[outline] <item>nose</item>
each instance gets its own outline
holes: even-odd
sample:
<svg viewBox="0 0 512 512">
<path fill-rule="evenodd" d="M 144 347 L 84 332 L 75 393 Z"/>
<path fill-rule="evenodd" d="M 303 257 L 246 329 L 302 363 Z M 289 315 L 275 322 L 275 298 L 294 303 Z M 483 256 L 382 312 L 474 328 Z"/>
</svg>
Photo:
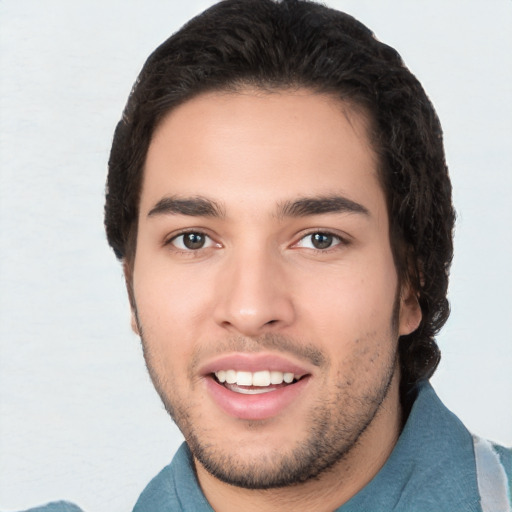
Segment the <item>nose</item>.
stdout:
<svg viewBox="0 0 512 512">
<path fill-rule="evenodd" d="M 254 337 L 272 331 L 280 330 L 292 324 L 295 317 L 295 312 L 289 280 L 286 275 L 285 263 L 281 261 L 278 255 L 272 254 L 268 251 L 248 251 L 252 254 L 238 252 L 226 260 L 217 284 L 217 295 L 218 299 L 215 305 L 214 318 L 218 325 L 232 332 L 246 336 Z"/>
</svg>

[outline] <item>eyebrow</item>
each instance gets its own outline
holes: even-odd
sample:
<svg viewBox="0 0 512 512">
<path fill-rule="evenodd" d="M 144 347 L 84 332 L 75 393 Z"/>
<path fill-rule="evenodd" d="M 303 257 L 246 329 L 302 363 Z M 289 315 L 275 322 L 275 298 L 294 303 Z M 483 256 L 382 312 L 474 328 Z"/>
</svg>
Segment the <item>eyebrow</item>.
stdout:
<svg viewBox="0 0 512 512">
<path fill-rule="evenodd" d="M 220 204 L 212 200 L 200 196 L 187 198 L 182 198 L 175 196 L 170 196 L 160 199 L 148 213 L 148 217 L 159 215 L 180 215 L 193 216 L 212 217 L 217 218 L 224 217 L 224 210 Z"/>
<path fill-rule="evenodd" d="M 361 204 L 342 196 L 335 195 L 331 196 L 307 197 L 281 203 L 278 208 L 278 217 L 303 217 L 313 215 L 317 215 L 329 213 L 352 213 L 361 214 L 366 216 L 370 216 L 369 210 Z"/>
<path fill-rule="evenodd" d="M 331 196 L 307 197 L 291 201 L 287 201 L 283 202 L 278 205 L 277 214 L 277 218 L 292 217 L 304 217 L 312 215 L 319 215 L 329 213 L 355 213 L 370 216 L 368 209 L 362 205 L 342 196 L 335 195 Z M 148 217 L 159 215 L 175 215 L 198 216 L 216 218 L 221 218 L 225 216 L 224 208 L 218 203 L 212 200 L 200 196 L 187 198 L 182 198 L 175 196 L 170 196 L 160 199 L 148 213 Z"/>
</svg>

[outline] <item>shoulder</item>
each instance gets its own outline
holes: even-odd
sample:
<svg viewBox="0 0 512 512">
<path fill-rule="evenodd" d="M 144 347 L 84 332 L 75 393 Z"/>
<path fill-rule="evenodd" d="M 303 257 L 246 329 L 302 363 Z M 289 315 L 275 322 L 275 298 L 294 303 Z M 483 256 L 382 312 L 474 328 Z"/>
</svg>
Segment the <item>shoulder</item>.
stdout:
<svg viewBox="0 0 512 512">
<path fill-rule="evenodd" d="M 174 484 L 172 474 L 172 463 L 160 471 L 149 483 L 142 492 L 132 512 L 145 512 L 163 510 L 181 510 Z"/>
<path fill-rule="evenodd" d="M 77 506 L 71 503 L 64 501 L 55 502 L 49 503 L 43 506 L 38 507 L 29 509 L 22 512 L 82 512 L 82 510 Z"/>
<path fill-rule="evenodd" d="M 491 444 L 472 435 L 456 415 L 446 408 L 428 381 L 423 381 L 410 393 L 411 409 L 397 444 L 385 465 L 369 484 L 351 500 L 345 510 L 447 511 L 458 510 L 478 512 L 495 512 L 499 510 L 509 510 L 508 505 L 502 507 L 496 505 L 508 502 L 511 454 L 509 450 Z M 497 487 L 495 474 L 501 475 Z M 500 502 L 492 501 L 495 496 L 500 496 Z"/>
<path fill-rule="evenodd" d="M 132 512 L 158 512 L 162 511 L 175 512 L 213 512 L 202 492 L 197 481 L 191 454 L 186 443 L 183 443 L 170 464 L 154 477 L 141 494 Z"/>
</svg>

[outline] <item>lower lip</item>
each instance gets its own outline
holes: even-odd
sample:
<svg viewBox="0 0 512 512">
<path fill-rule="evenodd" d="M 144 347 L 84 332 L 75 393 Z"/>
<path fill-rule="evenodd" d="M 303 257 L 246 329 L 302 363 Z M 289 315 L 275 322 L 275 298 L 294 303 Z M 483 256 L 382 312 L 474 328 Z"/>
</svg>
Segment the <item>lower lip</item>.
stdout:
<svg viewBox="0 0 512 512">
<path fill-rule="evenodd" d="M 205 379 L 207 390 L 213 400 L 224 412 L 233 417 L 245 420 L 263 420 L 275 417 L 295 401 L 304 390 L 309 381 L 310 377 L 304 377 L 296 383 L 268 392 L 250 395 L 234 392 L 228 389 L 216 381 L 212 376 Z"/>
</svg>

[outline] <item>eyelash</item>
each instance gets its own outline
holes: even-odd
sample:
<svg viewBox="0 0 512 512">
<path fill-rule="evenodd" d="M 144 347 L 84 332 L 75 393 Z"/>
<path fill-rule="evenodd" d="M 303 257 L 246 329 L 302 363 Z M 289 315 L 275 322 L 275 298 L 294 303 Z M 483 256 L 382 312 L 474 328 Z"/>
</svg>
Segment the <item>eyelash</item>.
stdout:
<svg viewBox="0 0 512 512">
<path fill-rule="evenodd" d="M 220 244 L 216 243 L 208 234 L 203 231 L 199 230 L 189 229 L 174 235 L 166 241 L 164 242 L 164 246 L 172 246 L 173 250 L 177 252 L 182 254 L 193 255 L 199 253 L 202 249 L 207 249 L 215 245 L 220 246 Z M 174 244 L 180 237 L 184 237 L 187 235 L 194 235 L 201 236 L 210 241 L 211 246 L 207 247 L 199 247 L 195 249 L 184 247 L 179 247 Z M 182 240 L 182 246 L 184 243 Z"/>
<path fill-rule="evenodd" d="M 326 254 L 345 246 L 345 247 L 350 244 L 350 240 L 336 233 L 326 230 L 319 229 L 315 229 L 303 235 L 292 247 L 300 247 L 300 242 L 305 240 L 309 237 L 311 237 L 314 235 L 322 235 L 328 237 L 332 237 L 334 243 L 328 247 L 323 249 L 314 247 L 303 247 L 311 251 L 320 254 Z"/>
<path fill-rule="evenodd" d="M 216 243 L 208 234 L 200 230 L 189 229 L 174 235 L 163 244 L 166 246 L 173 246 L 174 250 L 180 253 L 189 255 L 196 254 L 205 249 L 208 249 L 216 245 L 220 248 L 220 244 Z M 341 246 L 348 246 L 350 241 L 339 235 L 326 230 L 317 229 L 309 232 L 300 237 L 300 239 L 292 245 L 292 248 L 301 247 L 300 243 L 304 241 L 309 237 L 316 235 L 332 238 L 330 246 L 325 248 L 311 247 L 303 247 L 308 250 L 316 253 L 325 254 L 330 252 Z M 187 235 L 197 235 L 210 241 L 207 247 L 203 246 L 197 248 L 183 247 L 179 247 L 174 243 L 182 237 Z M 181 245 L 185 245 L 184 241 L 182 241 Z"/>
</svg>

